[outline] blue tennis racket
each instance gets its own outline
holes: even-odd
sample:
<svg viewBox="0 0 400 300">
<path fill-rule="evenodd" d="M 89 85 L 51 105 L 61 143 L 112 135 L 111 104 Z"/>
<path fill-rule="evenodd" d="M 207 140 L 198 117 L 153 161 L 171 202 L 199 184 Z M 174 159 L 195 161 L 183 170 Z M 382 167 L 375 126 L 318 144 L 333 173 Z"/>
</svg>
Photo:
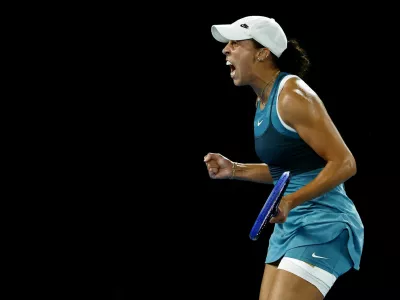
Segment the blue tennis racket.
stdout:
<svg viewBox="0 0 400 300">
<path fill-rule="evenodd" d="M 285 171 L 281 176 L 275 185 L 264 205 L 259 214 L 252 228 L 249 236 L 251 240 L 256 241 L 259 237 L 263 229 L 272 217 L 276 216 L 278 212 L 278 208 L 281 200 L 288 185 L 290 181 L 291 176 L 289 171 Z"/>
</svg>

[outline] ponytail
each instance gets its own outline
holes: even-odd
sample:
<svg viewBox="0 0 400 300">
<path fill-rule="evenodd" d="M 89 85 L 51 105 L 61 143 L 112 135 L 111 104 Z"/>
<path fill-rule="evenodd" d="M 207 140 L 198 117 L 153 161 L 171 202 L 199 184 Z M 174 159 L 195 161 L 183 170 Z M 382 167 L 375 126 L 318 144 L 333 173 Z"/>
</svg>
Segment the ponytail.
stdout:
<svg viewBox="0 0 400 300">
<path fill-rule="evenodd" d="M 306 52 L 299 44 L 297 40 L 293 39 L 288 41 L 287 48 L 281 55 L 279 58 L 272 54 L 274 62 L 280 70 L 280 71 L 285 72 L 296 75 L 302 78 L 304 78 L 308 71 L 309 70 L 310 62 Z"/>
</svg>

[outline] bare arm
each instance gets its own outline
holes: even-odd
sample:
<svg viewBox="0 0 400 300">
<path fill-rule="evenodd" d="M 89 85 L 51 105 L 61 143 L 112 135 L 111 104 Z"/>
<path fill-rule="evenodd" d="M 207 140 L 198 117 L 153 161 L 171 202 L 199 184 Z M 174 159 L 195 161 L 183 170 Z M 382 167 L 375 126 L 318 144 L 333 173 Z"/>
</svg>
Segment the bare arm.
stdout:
<svg viewBox="0 0 400 300">
<path fill-rule="evenodd" d="M 246 164 L 236 163 L 235 174 L 233 178 L 231 179 L 235 179 L 239 180 L 256 182 L 258 183 L 271 184 L 273 183 L 273 179 L 271 175 L 269 170 L 268 165 L 262 163 L 258 164 L 252 164 L 248 163 Z"/>
<path fill-rule="evenodd" d="M 288 125 L 295 129 L 303 140 L 319 155 L 326 160 L 327 164 L 315 179 L 305 186 L 293 193 L 287 196 L 285 200 L 288 202 L 291 208 L 295 207 L 310 199 L 320 196 L 356 174 L 356 163 L 352 154 L 346 145 L 327 112 L 323 104 L 316 94 L 303 82 L 289 80 L 288 85 L 279 102 L 278 108 L 282 118 Z"/>
<path fill-rule="evenodd" d="M 248 164 L 234 162 L 229 159 L 218 153 L 208 153 L 204 158 L 208 171 L 210 177 L 214 179 L 234 179 L 246 181 L 250 181 L 260 183 L 272 184 L 273 180 L 267 165 L 262 163 L 246 163 Z"/>
</svg>

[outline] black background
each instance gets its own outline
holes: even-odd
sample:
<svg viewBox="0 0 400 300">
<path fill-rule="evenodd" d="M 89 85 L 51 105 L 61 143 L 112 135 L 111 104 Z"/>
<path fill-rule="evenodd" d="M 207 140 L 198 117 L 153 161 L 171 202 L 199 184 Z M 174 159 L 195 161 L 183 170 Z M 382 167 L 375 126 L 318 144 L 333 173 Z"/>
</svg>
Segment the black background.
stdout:
<svg viewBox="0 0 400 300">
<path fill-rule="evenodd" d="M 65 206 L 71 221 L 57 236 L 62 242 L 59 249 L 64 254 L 58 269 L 68 276 L 58 282 L 57 295 L 72 294 L 75 298 L 136 299 L 176 298 L 189 299 L 258 299 L 258 295 L 271 226 L 267 227 L 257 242 L 251 241 L 248 235 L 255 219 L 272 187 L 248 182 L 210 180 L 202 158 L 209 152 L 217 152 L 237 162 L 259 162 L 254 150 L 252 122 L 255 110 L 255 96 L 250 87 L 236 87 L 231 81 L 222 51 L 224 45 L 211 37 L 211 25 L 229 23 L 248 15 L 263 15 L 275 18 L 289 37 L 297 38 L 309 55 L 312 65 L 306 81 L 318 94 L 326 106 L 334 122 L 357 161 L 358 174 L 346 182 L 346 190 L 358 209 L 365 226 L 365 244 L 360 271 L 351 271 L 338 280 L 325 299 L 356 299 L 368 296 L 390 298 L 394 294 L 397 275 L 388 274 L 396 267 L 396 249 L 392 246 L 398 236 L 396 214 L 399 205 L 395 185 L 399 179 L 396 142 L 397 126 L 395 105 L 397 101 L 395 36 L 388 8 L 365 11 L 345 9 L 336 2 L 315 5 L 282 3 L 273 5 L 259 2 L 224 3 L 200 2 L 181 4 L 154 4 L 153 9 L 99 6 L 88 9 L 83 16 L 85 25 L 73 41 L 79 45 L 81 68 L 74 73 L 75 78 L 85 78 L 85 92 L 77 94 L 80 100 L 73 109 L 78 116 L 67 137 L 75 165 L 68 183 L 74 199 Z"/>
</svg>

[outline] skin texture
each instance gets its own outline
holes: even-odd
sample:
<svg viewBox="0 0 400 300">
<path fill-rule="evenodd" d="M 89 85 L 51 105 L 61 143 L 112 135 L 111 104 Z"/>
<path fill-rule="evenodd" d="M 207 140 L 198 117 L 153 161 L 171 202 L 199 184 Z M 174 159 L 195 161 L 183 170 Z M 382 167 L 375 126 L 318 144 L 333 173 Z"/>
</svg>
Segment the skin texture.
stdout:
<svg viewBox="0 0 400 300">
<path fill-rule="evenodd" d="M 323 300 L 323 295 L 314 285 L 293 274 L 284 270 L 279 269 L 275 266 L 267 264 L 266 263 L 263 275 L 259 297 L 259 300 L 290 300 L 294 299 L 305 300 Z"/>
<path fill-rule="evenodd" d="M 326 165 L 315 179 L 295 192 L 284 197 L 281 201 L 277 216 L 271 219 L 271 223 L 284 223 L 291 209 L 330 190 L 356 174 L 356 163 L 354 157 L 342 138 L 317 94 L 303 81 L 296 78 L 291 78 L 285 83 L 278 100 L 278 111 L 283 121 L 298 132 L 301 138 L 319 155 L 326 161 Z M 237 86 L 250 85 L 260 101 L 260 109 L 264 108 L 274 81 L 279 70 L 274 64 L 270 52 L 267 48 L 256 49 L 251 39 L 241 41 L 231 41 L 224 47 L 223 52 L 227 60 L 231 63 L 230 70 L 233 83 Z M 305 280 L 291 273 L 266 264 L 260 290 L 260 300 L 324 299 L 322 295 L 317 288 Z M 235 163 L 219 153 L 208 153 L 204 158 L 209 176 L 213 179 L 233 179 L 250 181 L 267 184 L 273 183 L 267 164 L 247 163 Z"/>
<path fill-rule="evenodd" d="M 234 66 L 230 67 L 235 69 L 235 74 L 232 79 L 234 84 L 237 86 L 243 86 L 247 85 L 251 86 L 258 97 L 262 98 L 262 92 L 265 87 L 264 95 L 267 96 L 272 85 L 271 79 L 273 79 L 273 75 L 279 71 L 273 64 L 270 59 L 270 52 L 267 48 L 256 49 L 253 42 L 249 40 L 243 40 L 241 41 L 230 41 L 224 48 L 222 52 L 226 56 L 226 60 L 230 62 Z M 270 84 L 266 87 L 269 82 Z"/>
</svg>

